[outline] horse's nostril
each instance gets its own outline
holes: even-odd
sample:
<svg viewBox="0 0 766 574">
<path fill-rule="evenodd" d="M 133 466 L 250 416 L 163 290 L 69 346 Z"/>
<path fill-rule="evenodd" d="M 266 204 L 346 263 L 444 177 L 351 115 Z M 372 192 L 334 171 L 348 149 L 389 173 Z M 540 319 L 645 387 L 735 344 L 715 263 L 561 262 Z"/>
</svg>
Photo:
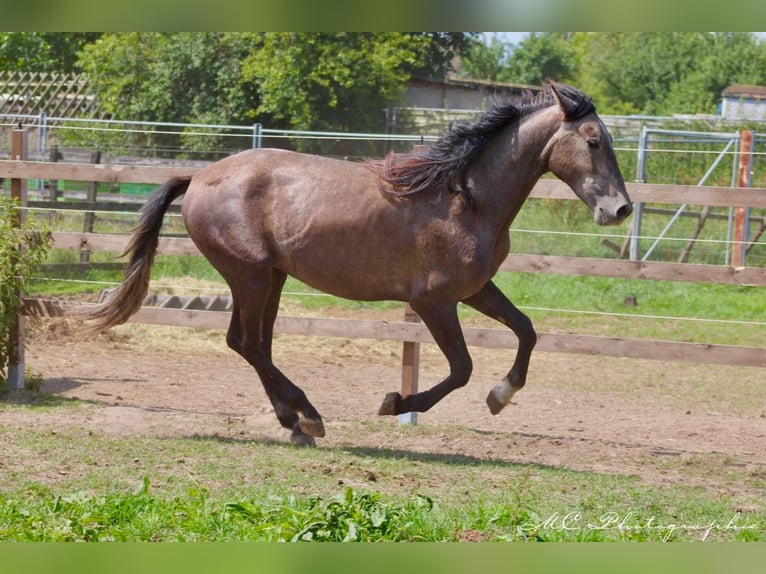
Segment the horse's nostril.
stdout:
<svg viewBox="0 0 766 574">
<path fill-rule="evenodd" d="M 627 218 L 631 214 L 633 210 L 632 206 L 629 202 L 620 207 L 617 211 L 617 216 L 621 219 Z"/>
</svg>

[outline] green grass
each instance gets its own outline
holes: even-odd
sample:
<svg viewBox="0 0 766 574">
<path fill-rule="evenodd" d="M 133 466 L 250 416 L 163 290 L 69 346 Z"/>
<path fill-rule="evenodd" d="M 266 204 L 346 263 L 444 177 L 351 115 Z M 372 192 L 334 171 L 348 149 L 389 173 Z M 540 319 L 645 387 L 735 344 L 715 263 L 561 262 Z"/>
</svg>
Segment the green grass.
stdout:
<svg viewBox="0 0 766 574">
<path fill-rule="evenodd" d="M 553 330 L 613 336 L 654 338 L 709 343 L 766 346 L 766 289 L 759 287 L 748 287 L 664 281 L 649 281 L 606 278 L 546 275 L 527 273 L 502 273 L 497 276 L 497 284 L 518 307 L 527 308 L 527 312 L 541 330 Z M 626 305 L 627 297 L 635 297 L 636 306 Z M 707 319 L 714 322 L 688 321 L 683 318 Z M 586 313 L 568 313 L 557 310 L 582 311 Z M 641 315 L 661 318 L 641 318 L 636 315 Z"/>
<path fill-rule="evenodd" d="M 462 540 L 472 535 L 494 541 L 605 541 L 766 540 L 766 511 L 761 504 L 746 501 L 745 510 L 734 508 L 732 500 L 698 488 L 669 486 L 659 489 L 630 476 L 575 472 L 557 468 L 447 455 L 421 455 L 381 449 L 331 448 L 304 449 L 255 441 L 233 441 L 214 437 L 151 439 L 136 437 L 121 439 L 82 435 L 82 431 L 61 431 L 65 436 L 29 430 L 19 435 L 19 448 L 41 449 L 53 468 L 68 469 L 72 476 L 50 486 L 24 476 L 5 476 L 0 489 L 0 540 L 29 541 L 277 541 L 283 540 L 436 541 Z M 375 481 L 362 484 L 369 469 L 375 470 Z"/>
<path fill-rule="evenodd" d="M 540 331 L 550 330 L 609 336 L 656 338 L 694 342 L 757 346 L 766 346 L 766 289 L 759 287 L 592 277 L 500 272 L 494 280 L 508 297 L 531 317 Z M 228 294 L 228 290 L 218 274 L 203 258 L 189 256 L 183 257 L 159 256 L 153 270 L 153 281 L 159 291 L 179 284 L 180 278 L 193 277 L 207 288 L 181 287 L 173 291 L 181 293 Z M 33 282 L 28 292 L 32 296 L 71 296 L 88 292 L 95 293 L 120 281 L 122 272 L 94 268 L 83 274 L 58 275 L 58 280 Z M 295 303 L 308 311 L 332 313 L 332 309 L 353 310 L 401 308 L 401 304 L 393 302 L 357 302 L 332 297 L 322 294 L 290 277 L 283 291 L 283 300 Z M 478 316 L 474 311 L 461 306 L 461 315 L 469 320 Z M 637 303 L 634 307 L 626 305 L 627 297 L 634 297 Z M 683 318 L 704 319 L 710 321 L 688 321 Z"/>
</svg>

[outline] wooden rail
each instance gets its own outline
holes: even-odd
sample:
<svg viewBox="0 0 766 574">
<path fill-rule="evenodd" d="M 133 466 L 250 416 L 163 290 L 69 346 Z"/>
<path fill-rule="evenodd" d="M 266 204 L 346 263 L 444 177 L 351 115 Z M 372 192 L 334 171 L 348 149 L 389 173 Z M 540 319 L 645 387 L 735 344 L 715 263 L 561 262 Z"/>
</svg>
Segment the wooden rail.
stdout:
<svg viewBox="0 0 766 574">
<path fill-rule="evenodd" d="M 581 257 L 510 254 L 500 267 L 501 271 L 531 272 L 553 274 L 576 275 L 637 279 L 683 281 L 751 286 L 766 286 L 766 268 L 753 267 L 737 268 L 725 266 L 663 262 L 649 262 Z M 53 232 L 55 247 L 59 249 L 123 252 L 130 237 L 123 235 L 68 232 Z M 201 255 L 191 239 L 180 237 L 160 237 L 157 253 L 165 255 Z"/>
<path fill-rule="evenodd" d="M 674 361 L 766 367 L 766 348 L 648 340 L 572 334 L 540 333 L 536 347 L 536 351 L 555 352 Z M 275 325 L 275 333 L 294 335 L 373 339 L 420 343 L 435 343 L 425 324 L 415 322 L 279 316 Z M 228 329 L 230 312 L 143 307 L 128 320 L 135 323 L 216 329 Z M 509 329 L 465 327 L 464 332 L 466 342 L 469 346 L 517 349 L 517 339 Z M 72 306 L 54 300 L 24 299 L 23 314 L 39 317 L 54 317 L 61 316 L 72 310 Z M 94 308 L 97 304 L 77 304 L 79 312 Z"/>
<path fill-rule="evenodd" d="M 523 255 L 512 254 L 502 265 L 501 270 L 560 274 L 766 286 L 766 269 L 555 256 Z M 662 360 L 766 367 L 766 349 L 762 348 L 592 336 L 586 335 L 541 333 L 536 350 L 545 351 Z M 172 177 L 193 175 L 199 168 L 101 165 L 18 161 L 0 161 L 0 177 L 19 181 L 30 178 L 137 183 L 161 183 Z M 398 322 L 279 316 L 275 328 L 276 332 L 286 334 L 381 339 L 402 341 L 406 344 L 432 343 L 431 335 L 422 323 L 410 321 Z M 628 184 L 628 191 L 635 202 L 766 208 L 766 189 L 640 184 Z M 229 312 L 168 309 L 145 307 L 130 319 L 135 322 L 205 328 L 226 329 L 229 322 Z M 128 239 L 126 235 L 57 232 L 53 234 L 56 248 L 81 250 L 122 252 Z M 518 344 L 515 336 L 508 329 L 465 328 L 465 337 L 468 345 L 512 349 Z M 37 316 L 60 316 L 68 307 L 58 302 L 31 298 L 24 299 L 23 314 Z M 530 196 L 535 198 L 575 199 L 570 189 L 560 181 L 547 179 L 539 181 Z M 167 254 L 199 255 L 197 250 L 189 238 L 161 237 L 158 253 Z M 418 368 L 416 364 L 404 365 L 404 371 Z M 416 361 L 417 353 L 411 351 L 410 356 Z"/>
<path fill-rule="evenodd" d="M 197 172 L 200 168 L 192 167 L 171 167 L 128 165 L 100 165 L 53 162 L 39 162 L 3 160 L 0 164 L 0 178 L 37 179 L 59 179 L 89 181 L 100 181 L 114 183 L 163 183 L 170 178 L 190 176 Z M 766 208 L 766 189 L 758 188 L 716 187 L 702 187 L 687 185 L 646 184 L 628 183 L 627 188 L 633 202 L 703 205 L 718 207 L 739 207 Z M 535 187 L 530 197 L 553 199 L 575 199 L 571 189 L 558 179 L 541 179 Z"/>
</svg>

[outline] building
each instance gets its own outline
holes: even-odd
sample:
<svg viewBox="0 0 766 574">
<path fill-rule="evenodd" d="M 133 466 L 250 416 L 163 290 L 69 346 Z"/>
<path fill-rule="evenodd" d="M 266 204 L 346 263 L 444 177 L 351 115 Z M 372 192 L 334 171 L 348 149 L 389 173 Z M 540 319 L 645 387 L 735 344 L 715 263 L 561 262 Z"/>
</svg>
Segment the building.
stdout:
<svg viewBox="0 0 766 574">
<path fill-rule="evenodd" d="M 413 78 L 406 83 L 406 91 L 403 106 L 386 109 L 386 133 L 415 133 L 435 135 L 441 133 L 449 122 L 456 120 L 474 119 L 479 112 L 486 110 L 491 106 L 494 100 L 518 96 L 526 92 L 538 92 L 542 87 L 517 84 L 509 84 L 477 80 L 457 79 L 440 80 L 417 78 Z"/>
<path fill-rule="evenodd" d="M 490 106 L 494 98 L 516 96 L 528 91 L 536 92 L 540 90 L 540 86 L 532 86 L 517 84 L 510 84 L 476 80 L 459 79 L 439 80 L 413 78 L 406 83 L 405 106 L 415 108 L 458 110 L 485 110 Z"/>
<path fill-rule="evenodd" d="M 753 120 L 766 121 L 766 86 L 746 85 L 733 85 L 726 88 L 722 93 L 722 101 L 720 111 L 722 118 L 730 120 Z"/>
</svg>

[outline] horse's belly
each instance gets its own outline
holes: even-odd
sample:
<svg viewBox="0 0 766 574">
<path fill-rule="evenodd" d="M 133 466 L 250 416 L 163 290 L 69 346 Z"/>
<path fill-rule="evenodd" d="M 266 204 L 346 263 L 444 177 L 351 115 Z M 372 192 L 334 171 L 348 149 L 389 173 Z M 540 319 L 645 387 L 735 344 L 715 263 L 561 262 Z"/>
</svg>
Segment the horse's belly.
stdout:
<svg viewBox="0 0 766 574">
<path fill-rule="evenodd" d="M 477 293 L 491 277 L 492 271 L 487 258 L 459 259 L 454 253 L 452 257 L 444 255 L 437 260 L 423 261 L 420 253 L 395 249 L 387 252 L 390 257 L 384 257 L 379 253 L 346 250 L 343 256 L 328 257 L 332 252 L 320 249 L 315 252 L 295 253 L 278 265 L 282 270 L 308 285 L 320 291 L 344 298 L 358 300 L 392 300 L 409 301 L 418 296 L 437 297 L 446 301 L 457 302 Z"/>
<path fill-rule="evenodd" d="M 322 251 L 305 258 L 295 254 L 290 258 L 288 263 L 276 265 L 285 272 L 311 287 L 328 294 L 344 298 L 358 300 L 408 300 L 411 289 L 411 280 L 401 267 L 393 266 L 389 263 L 380 263 L 370 258 L 350 256 L 340 256 Z"/>
</svg>

